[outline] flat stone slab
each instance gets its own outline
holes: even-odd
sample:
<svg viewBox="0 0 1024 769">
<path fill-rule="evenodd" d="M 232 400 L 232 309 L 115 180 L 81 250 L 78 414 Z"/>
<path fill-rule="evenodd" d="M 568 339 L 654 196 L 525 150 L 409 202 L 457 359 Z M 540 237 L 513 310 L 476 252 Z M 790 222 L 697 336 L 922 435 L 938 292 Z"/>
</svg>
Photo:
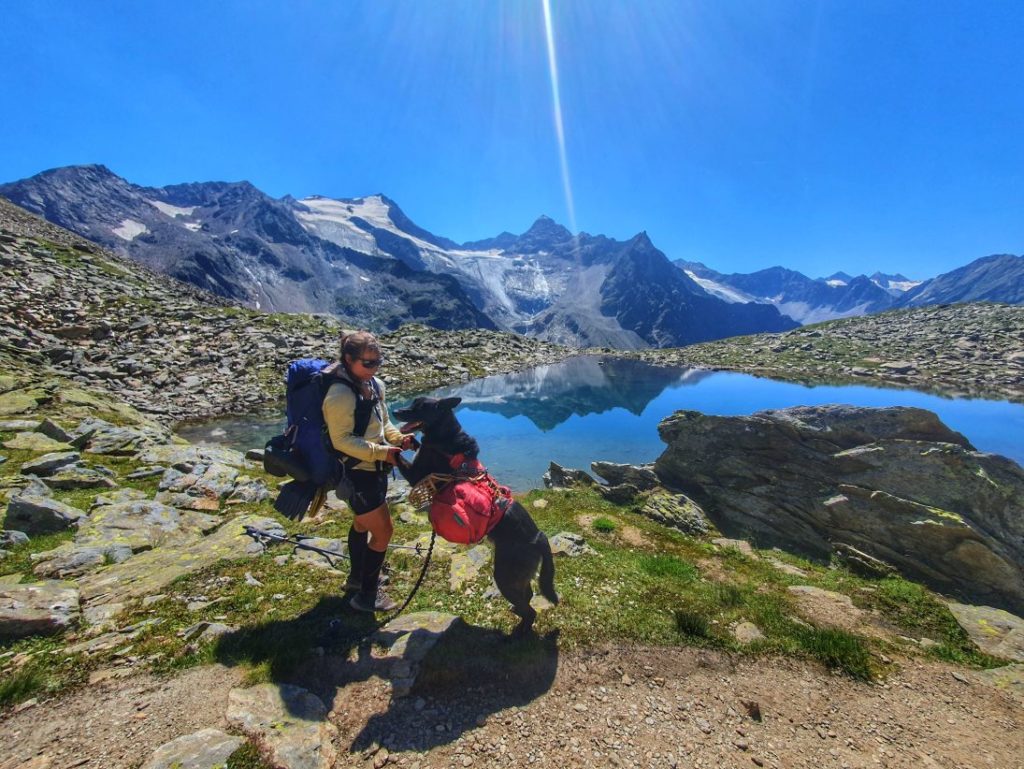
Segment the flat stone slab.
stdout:
<svg viewBox="0 0 1024 769">
<path fill-rule="evenodd" d="M 127 502 L 138 501 L 148 499 L 149 495 L 145 492 L 134 488 L 125 487 L 109 492 L 102 493 L 95 498 L 92 508 L 94 508 Z"/>
<path fill-rule="evenodd" d="M 986 653 L 1016 662 L 1024 662 L 1024 619 L 1001 609 L 984 606 L 976 606 L 951 602 L 947 605 L 957 621 L 979 648 Z"/>
<path fill-rule="evenodd" d="M 15 392 L 0 393 L 0 416 L 6 416 L 22 414 L 26 413 L 35 409 L 38 403 L 37 399 L 30 394 L 20 391 L 14 391 Z"/>
<path fill-rule="evenodd" d="M 263 684 L 246 689 L 236 688 L 229 691 L 226 718 L 229 723 L 252 736 L 268 748 L 273 763 L 287 769 L 331 769 L 336 757 L 332 742 L 334 728 L 327 719 L 327 709 L 319 698 L 305 689 L 290 685 Z"/>
<path fill-rule="evenodd" d="M 445 540 L 440 537 L 436 537 L 431 557 L 432 561 L 441 561 L 449 559 L 459 551 L 459 546 Z M 426 532 L 413 540 L 403 543 L 403 547 L 409 547 L 420 548 L 418 553 L 411 553 L 416 557 L 425 557 L 428 548 L 430 544 L 431 534 Z"/>
<path fill-rule="evenodd" d="M 264 551 L 263 546 L 244 533 L 244 526 L 250 525 L 284 537 L 286 532 L 277 520 L 260 516 L 244 515 L 225 523 L 212 534 L 187 544 L 173 547 L 159 548 L 141 553 L 122 563 L 109 566 L 84 577 L 79 581 L 85 616 L 88 621 L 105 620 L 121 612 L 127 602 L 150 595 L 161 593 L 165 587 L 180 576 L 211 565 L 221 559 L 240 560 L 258 555 Z M 109 612 L 102 610 L 107 607 L 111 608 Z"/>
<path fill-rule="evenodd" d="M 300 540 L 305 544 L 336 554 L 336 557 L 325 556 L 321 553 L 301 548 L 295 548 L 291 557 L 294 561 L 315 567 L 328 569 L 337 568 L 348 569 L 348 561 L 345 557 L 348 544 L 339 539 L 334 539 L 315 537 Z"/>
<path fill-rule="evenodd" d="M 744 555 L 750 558 L 757 560 L 759 557 L 753 549 L 749 542 L 744 540 L 724 538 L 714 538 L 712 543 L 724 549 L 732 549 L 737 550 Z"/>
<path fill-rule="evenodd" d="M 109 455 L 130 455 L 153 445 L 166 443 L 172 436 L 163 428 L 152 426 L 138 426 L 128 427 L 114 425 L 98 419 L 88 419 L 81 422 L 75 432 L 85 443 L 85 451 L 92 454 Z"/>
<path fill-rule="evenodd" d="M 30 540 L 24 532 L 13 530 L 0 530 L 0 547 L 13 547 L 25 544 Z"/>
<path fill-rule="evenodd" d="M 138 454 L 138 460 L 143 464 L 172 466 L 178 464 L 201 464 L 218 463 L 238 467 L 243 466 L 245 461 L 243 453 L 234 450 L 217 447 L 184 444 L 178 445 L 170 444 L 149 447 Z"/>
<path fill-rule="evenodd" d="M 226 766 L 228 758 L 245 742 L 242 738 L 229 735 L 217 729 L 207 728 L 193 734 L 182 736 L 159 747 L 141 769 L 221 769 Z"/>
<path fill-rule="evenodd" d="M 181 511 L 154 501 L 142 500 L 117 503 L 96 507 L 88 518 L 83 519 L 73 542 L 63 544 L 52 550 L 33 555 L 34 573 L 40 576 L 65 578 L 76 577 L 106 564 L 124 562 L 135 553 L 158 547 L 179 546 L 199 541 L 205 533 L 216 528 L 220 522 L 216 517 L 189 511 Z"/>
<path fill-rule="evenodd" d="M 967 674 L 968 678 L 1008 693 L 1020 700 L 1024 705 L 1024 663 L 1015 663 L 1004 667 L 970 672 Z"/>
<path fill-rule="evenodd" d="M 642 515 L 663 525 L 677 529 L 692 536 L 701 536 L 708 532 L 709 526 L 705 513 L 696 503 L 683 494 L 665 493 L 656 492 L 651 494 L 640 511 Z"/>
<path fill-rule="evenodd" d="M 78 465 L 64 466 L 44 480 L 49 487 L 56 489 L 111 489 L 116 488 L 117 484 L 109 474 L 95 468 Z"/>
<path fill-rule="evenodd" d="M 461 620 L 454 615 L 440 612 L 418 612 L 400 616 L 380 629 L 373 637 L 374 642 L 389 646 L 384 659 L 391 661 L 387 674 L 391 682 L 393 696 L 400 697 L 409 693 L 415 683 L 420 664 L 430 651 L 451 628 Z"/>
<path fill-rule="evenodd" d="M 228 505 L 247 504 L 255 504 L 270 498 L 271 493 L 264 481 L 246 476 L 238 476 L 235 485 L 224 503 Z"/>
<path fill-rule="evenodd" d="M 16 420 L 0 420 L 0 431 L 9 432 L 36 432 L 42 423 L 38 420 L 14 419 Z"/>
<path fill-rule="evenodd" d="M 561 532 L 550 538 L 549 543 L 553 555 L 563 555 L 571 557 L 577 557 L 583 555 L 593 554 L 597 552 L 585 543 L 583 536 L 572 532 Z"/>
<path fill-rule="evenodd" d="M 21 531 L 29 535 L 62 531 L 77 525 L 86 517 L 86 512 L 45 496 L 22 493 L 13 497 L 8 503 L 4 525 L 5 529 Z"/>
<path fill-rule="evenodd" d="M 16 435 L 3 443 L 4 447 L 11 450 L 22 450 L 40 453 L 67 452 L 73 448 L 70 444 L 54 440 L 41 433 L 35 432 L 23 432 Z"/>
<path fill-rule="evenodd" d="M 485 545 L 476 545 L 468 551 L 453 554 L 451 561 L 449 575 L 449 584 L 450 590 L 455 591 L 459 590 L 465 585 L 478 577 L 481 569 L 489 563 L 491 556 L 490 548 Z"/>
<path fill-rule="evenodd" d="M 68 465 L 73 465 L 80 461 L 81 455 L 73 450 L 68 452 L 56 452 L 46 454 L 23 464 L 20 469 L 21 473 L 27 475 L 47 476 Z"/>
<path fill-rule="evenodd" d="M 820 628 L 834 628 L 884 639 L 892 639 L 892 632 L 876 616 L 855 606 L 849 596 L 817 587 L 804 585 L 795 585 L 787 588 L 788 593 L 796 599 L 798 613 L 805 619 Z"/>
<path fill-rule="evenodd" d="M 853 631 L 858 629 L 863 614 L 862 610 L 854 606 L 851 598 L 843 594 L 812 586 L 798 585 L 788 587 L 788 591 L 796 600 L 799 613 L 806 619 L 818 627 L 830 627 Z"/>
<path fill-rule="evenodd" d="M 0 638 L 12 639 L 35 635 L 53 635 L 64 631 L 76 623 L 80 615 L 79 591 L 69 583 L 57 581 L 48 581 L 36 583 L 9 585 L 0 584 Z"/>
</svg>

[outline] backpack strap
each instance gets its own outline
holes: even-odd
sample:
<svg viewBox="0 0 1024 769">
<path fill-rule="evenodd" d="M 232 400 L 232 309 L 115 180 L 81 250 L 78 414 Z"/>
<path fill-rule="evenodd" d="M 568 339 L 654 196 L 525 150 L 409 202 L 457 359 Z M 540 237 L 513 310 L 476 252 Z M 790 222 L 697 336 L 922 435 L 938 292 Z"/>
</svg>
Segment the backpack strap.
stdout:
<svg viewBox="0 0 1024 769">
<path fill-rule="evenodd" d="M 352 435 L 363 436 L 368 428 L 371 416 L 375 412 L 383 425 L 382 402 L 380 387 L 375 377 L 370 380 L 374 398 L 368 401 L 362 397 L 361 388 L 349 378 L 332 374 L 324 377 L 323 387 L 325 395 L 331 384 L 338 382 L 346 385 L 353 393 L 355 397 L 355 409 Z M 362 460 L 343 453 L 334 448 L 327 434 L 325 439 L 330 448 L 338 457 L 344 469 L 351 469 L 358 465 Z"/>
</svg>

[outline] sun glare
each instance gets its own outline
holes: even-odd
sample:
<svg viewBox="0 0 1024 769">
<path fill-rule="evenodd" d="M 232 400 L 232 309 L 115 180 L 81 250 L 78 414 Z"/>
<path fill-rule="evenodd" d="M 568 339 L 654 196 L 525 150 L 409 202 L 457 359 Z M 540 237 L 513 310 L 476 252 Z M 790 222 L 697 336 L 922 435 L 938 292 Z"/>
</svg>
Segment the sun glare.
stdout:
<svg viewBox="0 0 1024 769">
<path fill-rule="evenodd" d="M 563 188 L 566 201 L 570 230 L 575 237 L 577 229 L 574 206 L 566 148 L 564 125 L 561 103 L 554 31 L 550 4 L 550 0 L 542 0 L 550 80 L 552 93 L 552 104 L 555 132 L 558 145 Z"/>
</svg>

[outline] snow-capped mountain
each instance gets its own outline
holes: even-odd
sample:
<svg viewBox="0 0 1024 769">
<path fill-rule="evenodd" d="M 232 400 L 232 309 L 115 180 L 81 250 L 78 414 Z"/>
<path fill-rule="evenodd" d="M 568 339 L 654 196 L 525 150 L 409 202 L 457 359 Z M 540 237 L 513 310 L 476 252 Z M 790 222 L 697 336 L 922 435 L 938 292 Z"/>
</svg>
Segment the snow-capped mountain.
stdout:
<svg viewBox="0 0 1024 769">
<path fill-rule="evenodd" d="M 133 185 L 101 166 L 81 166 L 53 170 L 19 182 L 0 186 L 0 193 L 18 205 L 83 236 L 177 278 L 259 309 L 330 313 L 363 325 L 389 329 L 413 319 L 442 328 L 495 327 L 450 276 L 415 270 L 387 254 L 348 248 L 311 235 L 295 216 L 292 201 L 272 199 L 247 182 L 182 184 L 155 189 Z"/>
<path fill-rule="evenodd" d="M 962 267 L 924 282 L 907 292 L 899 301 L 899 306 L 915 306 L 980 301 L 988 301 L 1012 304 L 1024 304 L 1024 256 L 1002 254 L 980 258 Z"/>
<path fill-rule="evenodd" d="M 58 169 L 0 187 L 0 193 L 28 210 L 179 278 L 265 310 L 331 312 L 364 326 L 389 328 L 410 319 L 445 328 L 478 327 L 510 329 L 569 344 L 634 348 L 685 344 L 737 334 L 785 330 L 797 325 L 764 304 L 730 304 L 708 294 L 681 272 L 642 234 L 622 243 L 599 235 L 573 234 L 547 217 L 540 217 L 528 231 L 460 245 L 420 228 L 383 194 L 351 199 L 269 197 L 248 183 L 195 183 L 148 189 L 133 185 L 99 165 Z"/>
<path fill-rule="evenodd" d="M 880 272 L 876 272 L 868 278 L 874 283 L 894 296 L 900 297 L 923 282 L 921 281 L 913 281 L 900 274 L 887 275 Z"/>
<path fill-rule="evenodd" d="M 705 290 L 727 301 L 755 302 L 773 305 L 783 314 L 803 324 L 883 311 L 892 307 L 895 300 L 892 292 L 865 276 L 853 277 L 841 272 L 822 279 L 812 279 L 798 272 L 780 267 L 774 267 L 748 274 L 721 274 L 700 263 L 679 261 L 675 264 L 700 283 Z"/>
</svg>

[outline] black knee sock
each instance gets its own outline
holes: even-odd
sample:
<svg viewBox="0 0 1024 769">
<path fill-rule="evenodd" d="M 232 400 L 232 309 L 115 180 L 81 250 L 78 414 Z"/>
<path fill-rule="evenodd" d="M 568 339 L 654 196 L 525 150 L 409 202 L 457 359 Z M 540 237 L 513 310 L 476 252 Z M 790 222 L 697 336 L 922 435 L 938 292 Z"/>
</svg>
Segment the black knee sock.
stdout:
<svg viewBox="0 0 1024 769">
<path fill-rule="evenodd" d="M 386 555 L 386 551 L 380 552 L 367 547 L 365 553 L 363 564 L 362 582 L 361 595 L 365 598 L 372 602 L 376 598 L 378 587 L 378 582 Z"/>
<path fill-rule="evenodd" d="M 349 582 L 361 584 L 365 561 L 365 555 L 368 549 L 368 532 L 357 532 L 352 526 L 348 534 L 348 553 L 350 560 L 351 572 L 348 580 Z"/>
</svg>

